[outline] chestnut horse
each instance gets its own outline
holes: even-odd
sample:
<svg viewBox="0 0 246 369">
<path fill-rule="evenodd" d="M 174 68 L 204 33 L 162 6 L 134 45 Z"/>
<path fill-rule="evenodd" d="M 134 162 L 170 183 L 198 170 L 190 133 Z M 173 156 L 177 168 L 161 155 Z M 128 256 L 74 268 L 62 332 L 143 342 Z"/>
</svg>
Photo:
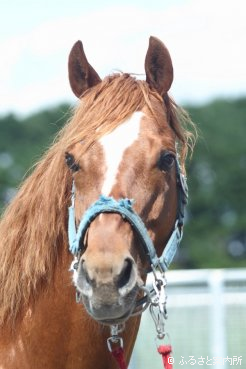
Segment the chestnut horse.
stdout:
<svg viewBox="0 0 246 369">
<path fill-rule="evenodd" d="M 187 116 L 167 95 L 173 79 L 173 69 L 169 52 L 162 42 L 151 36 L 145 62 L 146 82 L 128 74 L 114 74 L 102 80 L 88 62 L 81 41 L 76 42 L 69 55 L 69 79 L 72 90 L 80 100 L 73 116 L 57 137 L 53 145 L 23 184 L 1 219 L 0 230 L 0 369 L 108 369 L 117 367 L 107 348 L 106 341 L 110 334 L 108 325 L 125 323 L 123 336 L 126 361 L 129 362 L 139 326 L 140 316 L 132 316 L 143 291 L 151 253 L 161 255 L 165 246 L 176 228 L 178 207 L 180 213 L 178 183 L 184 168 L 184 162 L 190 140 L 190 134 L 183 124 Z M 151 252 L 142 246 L 141 237 L 154 245 Z M 134 218 L 146 229 L 139 232 L 134 224 Z M 84 303 L 77 304 L 75 297 L 75 287 L 78 291 L 77 298 Z M 133 213 L 133 220 L 121 212 Z M 68 231 L 68 208 L 71 203 L 69 225 Z M 105 204 L 115 206 L 104 211 Z M 69 270 L 72 262 L 73 277 Z M 101 210 L 95 211 L 99 203 Z"/>
</svg>

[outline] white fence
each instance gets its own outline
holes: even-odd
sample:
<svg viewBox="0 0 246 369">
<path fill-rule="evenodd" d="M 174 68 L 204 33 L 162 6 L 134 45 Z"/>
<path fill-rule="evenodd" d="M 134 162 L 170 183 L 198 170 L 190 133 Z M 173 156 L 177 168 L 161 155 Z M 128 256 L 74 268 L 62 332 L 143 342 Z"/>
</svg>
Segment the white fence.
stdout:
<svg viewBox="0 0 246 369">
<path fill-rule="evenodd" d="M 191 368 L 212 367 L 216 369 L 242 368 L 246 369 L 246 269 L 211 269 L 209 270 L 183 270 L 166 272 L 168 301 L 167 299 L 168 319 L 166 323 L 166 330 L 169 334 L 173 349 L 174 369 L 183 368 Z M 156 351 L 155 334 L 154 324 L 148 312 L 144 312 L 142 319 L 140 329 L 130 365 L 130 369 L 163 369 L 161 357 Z"/>
</svg>

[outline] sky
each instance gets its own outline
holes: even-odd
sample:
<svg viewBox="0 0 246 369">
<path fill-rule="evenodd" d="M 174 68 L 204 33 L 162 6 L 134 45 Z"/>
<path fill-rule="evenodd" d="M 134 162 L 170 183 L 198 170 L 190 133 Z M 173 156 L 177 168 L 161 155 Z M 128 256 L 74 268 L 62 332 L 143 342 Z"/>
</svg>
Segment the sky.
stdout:
<svg viewBox="0 0 246 369">
<path fill-rule="evenodd" d="M 77 40 L 82 40 L 87 57 L 90 63 L 102 78 L 109 74 L 119 70 L 124 72 L 139 73 L 144 77 L 144 62 L 150 34 L 162 40 L 170 51 L 174 68 L 174 80 L 170 93 L 179 104 L 203 104 L 215 98 L 232 98 L 246 95 L 246 23 L 245 19 L 246 7 L 245 0 L 138 0 L 111 1 L 59 0 L 1 0 L 0 29 L 0 116 L 13 112 L 20 115 L 27 115 L 42 108 L 51 107 L 63 102 L 75 104 L 77 100 L 69 87 L 67 67 L 68 53 Z"/>
</svg>

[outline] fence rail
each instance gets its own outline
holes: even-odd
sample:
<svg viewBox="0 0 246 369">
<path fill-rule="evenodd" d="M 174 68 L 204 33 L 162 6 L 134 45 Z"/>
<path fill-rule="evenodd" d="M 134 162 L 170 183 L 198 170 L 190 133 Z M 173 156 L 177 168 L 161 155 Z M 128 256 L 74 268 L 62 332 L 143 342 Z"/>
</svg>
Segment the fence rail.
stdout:
<svg viewBox="0 0 246 369">
<path fill-rule="evenodd" d="M 183 270 L 167 272 L 167 288 L 168 300 L 167 305 L 169 317 L 166 324 L 173 346 L 174 368 L 198 368 L 212 365 L 214 369 L 241 367 L 246 369 L 246 269 L 205 269 L 201 270 Z M 158 369 L 163 367 L 160 358 L 156 352 L 154 325 L 148 312 L 143 315 L 139 333 L 130 367 L 132 369 L 143 368 Z"/>
</svg>

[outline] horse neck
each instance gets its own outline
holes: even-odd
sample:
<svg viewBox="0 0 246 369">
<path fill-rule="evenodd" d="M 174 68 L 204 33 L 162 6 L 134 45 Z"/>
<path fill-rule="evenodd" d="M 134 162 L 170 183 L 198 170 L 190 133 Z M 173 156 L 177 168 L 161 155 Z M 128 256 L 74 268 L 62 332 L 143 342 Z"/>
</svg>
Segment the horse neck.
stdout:
<svg viewBox="0 0 246 369">
<path fill-rule="evenodd" d="M 96 368 L 100 369 L 111 368 L 115 368 L 115 363 L 108 350 L 106 341 L 110 334 L 109 328 L 99 324 L 89 317 L 83 306 L 76 303 L 75 296 L 75 291 L 69 271 L 69 267 L 72 259 L 66 248 L 64 248 L 55 271 L 53 281 L 42 291 L 38 295 L 35 302 L 32 302 L 25 312 L 23 318 L 11 335 L 3 334 L 0 343 L 0 363 L 6 363 L 7 369 L 15 369 L 17 364 L 23 369 L 30 369 L 31 366 L 37 369 L 42 369 L 46 366 L 50 369 L 54 369 L 58 367 L 62 369 L 73 367 L 73 369 L 79 369 L 83 368 L 92 369 Z M 126 360 L 129 361 L 135 341 L 139 326 L 140 318 L 138 317 L 129 320 L 123 333 L 124 345 Z M 14 346 L 15 356 L 13 356 L 13 366 L 9 361 L 9 355 Z M 5 350 L 1 350 L 2 343 L 4 344 Z"/>
</svg>

